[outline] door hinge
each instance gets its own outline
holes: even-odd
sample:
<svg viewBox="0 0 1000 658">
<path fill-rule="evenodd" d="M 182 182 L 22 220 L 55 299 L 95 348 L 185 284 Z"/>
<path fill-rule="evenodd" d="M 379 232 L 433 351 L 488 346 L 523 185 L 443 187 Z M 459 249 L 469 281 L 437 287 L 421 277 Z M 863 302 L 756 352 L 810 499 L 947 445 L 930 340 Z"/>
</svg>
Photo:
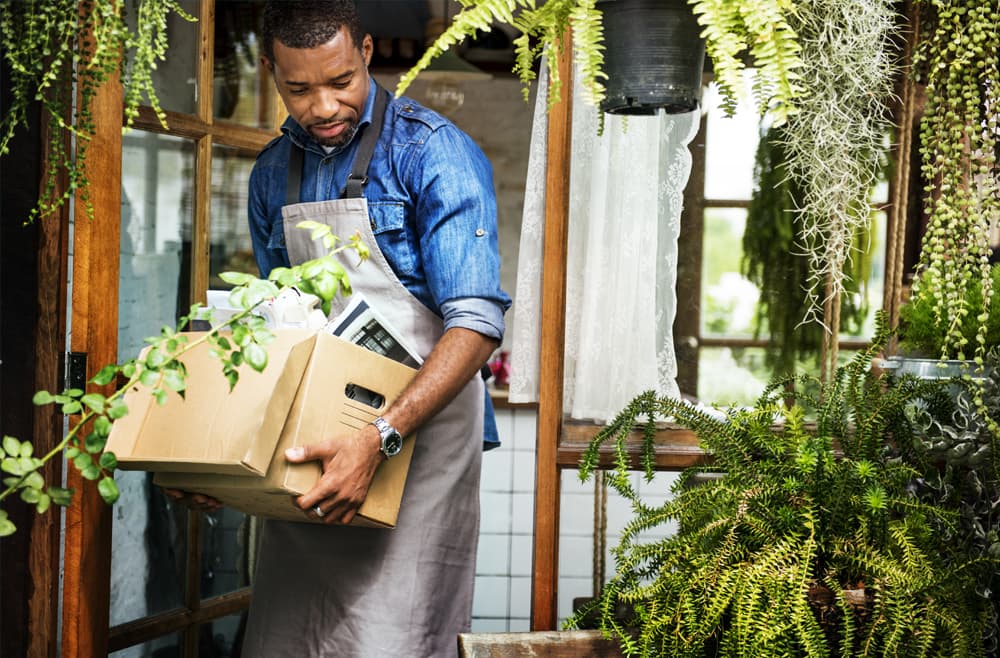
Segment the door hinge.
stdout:
<svg viewBox="0 0 1000 658">
<path fill-rule="evenodd" d="M 67 352 L 65 360 L 65 371 L 64 376 L 65 388 L 70 389 L 85 389 L 87 377 L 87 352 Z"/>
</svg>

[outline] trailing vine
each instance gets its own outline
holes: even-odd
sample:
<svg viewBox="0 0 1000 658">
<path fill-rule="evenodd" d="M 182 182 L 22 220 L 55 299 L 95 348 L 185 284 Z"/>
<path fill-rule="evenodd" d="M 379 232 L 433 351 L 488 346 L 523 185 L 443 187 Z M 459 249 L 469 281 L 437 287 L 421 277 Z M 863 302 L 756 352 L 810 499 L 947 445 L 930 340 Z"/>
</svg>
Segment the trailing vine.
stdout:
<svg viewBox="0 0 1000 658">
<path fill-rule="evenodd" d="M 574 57 L 587 102 L 597 106 L 604 97 L 603 79 L 604 47 L 600 8 L 597 0 L 549 0 L 542 4 L 529 0 L 458 0 L 464 7 L 451 24 L 425 52 L 415 66 L 402 76 L 396 90 L 397 95 L 402 94 L 419 74 L 435 57 L 481 31 L 490 31 L 495 24 L 511 25 L 521 33 L 515 40 L 515 72 L 525 85 L 524 94 L 528 96 L 528 86 L 535 78 L 535 62 L 545 56 L 550 83 L 549 106 L 560 99 L 560 80 L 557 61 L 565 31 L 572 28 Z M 732 113 L 743 94 L 743 57 L 753 57 L 757 71 L 752 90 L 760 108 L 778 124 L 795 111 L 796 99 L 806 92 L 797 75 L 801 64 L 795 31 L 790 27 L 789 16 L 796 11 L 798 0 L 688 0 L 704 31 L 707 53 L 713 61 L 726 108 Z"/>
<path fill-rule="evenodd" d="M 9 153 L 11 140 L 18 129 L 27 125 L 29 108 L 37 102 L 52 137 L 48 141 L 47 167 L 38 203 L 26 219 L 27 223 L 54 213 L 78 193 L 87 210 L 91 212 L 86 162 L 87 148 L 95 129 L 91 106 L 97 90 L 121 70 L 125 101 L 125 128 L 130 127 L 138 115 L 138 107 L 145 99 L 165 125 L 165 116 L 154 89 L 151 73 L 165 56 L 167 45 L 166 29 L 168 15 L 175 13 L 187 20 L 196 20 L 183 11 L 177 0 L 0 0 L 0 39 L 4 68 L 9 71 L 12 94 L 11 105 L 0 121 L 0 158 Z M 125 19 L 128 6 L 136 13 L 136 29 L 132 30 Z M 64 189 L 56 183 L 62 174 L 67 179 Z M 63 137 L 67 132 L 72 138 L 72 145 Z"/>
<path fill-rule="evenodd" d="M 254 371 L 262 371 L 268 363 L 267 346 L 275 337 L 255 311 L 264 301 L 274 298 L 284 288 L 292 287 L 319 298 L 324 313 L 329 313 L 332 299 L 338 295 L 350 295 L 351 289 L 346 272 L 334 256 L 345 250 L 355 251 L 362 260 L 368 258 L 370 251 L 357 234 L 345 242 L 331 233 L 329 227 L 307 220 L 297 226 L 311 231 L 312 239 L 321 241 L 328 255 L 288 268 L 274 268 L 266 280 L 238 272 L 223 273 L 220 278 L 234 286 L 229 300 L 239 311 L 210 330 L 192 338 L 181 331 L 195 320 L 211 320 L 211 310 L 195 303 L 175 328 L 164 326 L 159 336 L 147 338 L 150 348 L 137 358 L 124 363 L 107 365 L 88 381 L 92 390 L 71 388 L 55 394 L 45 391 L 36 392 L 33 400 L 36 405 L 58 405 L 62 414 L 75 416 L 62 440 L 43 456 L 35 456 L 32 442 L 5 435 L 0 442 L 0 470 L 5 475 L 0 493 L 0 537 L 12 535 L 17 529 L 2 505 L 15 494 L 42 515 L 54 504 L 64 506 L 71 504 L 73 491 L 45 481 L 41 470 L 51 459 L 64 455 L 87 481 L 96 481 L 99 493 L 108 504 L 115 503 L 120 495 L 113 476 L 118 462 L 114 453 L 103 451 L 114 422 L 129 413 L 123 395 L 139 384 L 149 388 L 159 404 L 164 404 L 170 390 L 184 397 L 186 386 L 186 370 L 181 357 L 197 346 L 206 343 L 211 345 L 210 353 L 220 360 L 220 375 L 234 388 L 239 378 L 239 367 L 245 363 Z M 111 393 L 105 395 L 98 391 L 120 379 L 126 380 Z"/>
<path fill-rule="evenodd" d="M 912 295 L 931 297 L 934 322 L 942 338 L 940 358 L 972 359 L 980 367 L 988 347 L 989 318 L 995 290 L 991 279 L 989 231 L 1000 223 L 1000 169 L 997 164 L 1000 135 L 1000 64 L 996 55 L 1000 50 L 1000 6 L 995 2 L 976 2 L 972 0 L 918 0 L 921 35 L 915 54 L 914 68 L 918 81 L 926 85 L 926 103 L 920 124 L 921 175 L 925 185 L 924 212 L 928 220 Z M 978 289 L 977 331 L 971 339 L 962 328 L 973 308 L 968 291 Z"/>
</svg>

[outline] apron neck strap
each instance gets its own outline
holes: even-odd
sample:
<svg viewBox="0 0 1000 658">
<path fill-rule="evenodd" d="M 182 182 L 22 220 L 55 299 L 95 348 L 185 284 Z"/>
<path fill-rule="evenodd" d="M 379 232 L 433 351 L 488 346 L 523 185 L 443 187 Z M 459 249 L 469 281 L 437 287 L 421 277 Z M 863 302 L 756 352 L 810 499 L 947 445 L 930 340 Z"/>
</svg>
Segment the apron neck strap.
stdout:
<svg viewBox="0 0 1000 658">
<path fill-rule="evenodd" d="M 371 124 L 362 130 L 361 138 L 347 182 L 343 198 L 363 198 L 363 187 L 368 182 L 367 171 L 380 135 L 389 94 L 375 81 L 376 93 Z M 293 205 L 299 203 L 304 159 L 304 150 L 293 142 L 291 145 L 287 175 L 285 205 Z"/>
</svg>

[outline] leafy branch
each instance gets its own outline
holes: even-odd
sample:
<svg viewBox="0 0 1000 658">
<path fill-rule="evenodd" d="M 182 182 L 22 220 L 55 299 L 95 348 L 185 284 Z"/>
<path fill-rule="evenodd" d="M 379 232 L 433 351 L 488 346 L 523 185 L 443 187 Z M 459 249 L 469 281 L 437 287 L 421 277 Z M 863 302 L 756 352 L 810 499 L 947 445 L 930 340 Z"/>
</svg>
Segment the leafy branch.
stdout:
<svg viewBox="0 0 1000 658">
<path fill-rule="evenodd" d="M 290 287 L 319 298 L 324 313 L 328 315 L 334 296 L 352 294 L 348 275 L 335 256 L 346 250 L 354 251 L 362 261 L 371 253 L 357 234 L 345 241 L 331 233 L 329 227 L 312 221 L 304 221 L 297 226 L 311 232 L 311 238 L 322 243 L 328 254 L 292 267 L 275 268 L 265 280 L 245 273 L 227 272 L 220 277 L 234 287 L 228 299 L 239 311 L 202 334 L 180 333 L 195 320 L 212 320 L 212 309 L 195 303 L 174 329 L 165 325 L 158 336 L 147 338 L 148 347 L 136 358 L 121 364 L 106 365 L 87 382 L 94 387 L 106 387 L 123 378 L 127 380 L 110 394 L 70 387 L 57 395 L 44 390 L 34 394 L 33 403 L 39 406 L 57 404 L 64 415 L 77 416 L 60 442 L 42 457 L 35 457 L 33 443 L 5 435 L 0 443 L 0 471 L 6 474 L 0 494 L 0 504 L 15 494 L 42 515 L 54 504 L 65 507 L 71 503 L 74 490 L 47 484 L 40 470 L 56 456 L 64 454 L 85 480 L 96 481 L 101 498 L 110 505 L 119 499 L 119 491 L 114 479 L 118 461 L 113 453 L 104 451 L 113 423 L 129 413 L 123 395 L 140 385 L 147 387 L 160 405 L 165 404 L 170 390 L 185 397 L 187 372 L 181 357 L 205 342 L 211 346 L 209 353 L 220 361 L 222 374 L 233 389 L 239 379 L 239 367 L 244 364 L 258 372 L 263 371 L 269 361 L 266 347 L 275 337 L 255 312 L 260 305 Z M 0 537 L 11 535 L 17 530 L 6 510 L 0 507 Z"/>
</svg>

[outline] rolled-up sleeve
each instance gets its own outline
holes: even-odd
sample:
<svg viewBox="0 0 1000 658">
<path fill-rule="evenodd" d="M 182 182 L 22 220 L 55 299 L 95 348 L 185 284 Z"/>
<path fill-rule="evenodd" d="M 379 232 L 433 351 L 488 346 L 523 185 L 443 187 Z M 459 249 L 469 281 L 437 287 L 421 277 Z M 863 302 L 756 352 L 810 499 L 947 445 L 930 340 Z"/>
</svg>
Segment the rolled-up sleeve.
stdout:
<svg viewBox="0 0 1000 658">
<path fill-rule="evenodd" d="M 503 338 L 503 314 L 510 305 L 510 298 L 501 290 L 496 201 L 491 166 L 479 147 L 467 135 L 449 125 L 434 131 L 424 146 L 425 152 L 418 174 L 421 193 L 417 200 L 416 215 L 423 268 L 430 291 L 444 318 L 445 327 L 464 327 L 497 339 Z"/>
</svg>

